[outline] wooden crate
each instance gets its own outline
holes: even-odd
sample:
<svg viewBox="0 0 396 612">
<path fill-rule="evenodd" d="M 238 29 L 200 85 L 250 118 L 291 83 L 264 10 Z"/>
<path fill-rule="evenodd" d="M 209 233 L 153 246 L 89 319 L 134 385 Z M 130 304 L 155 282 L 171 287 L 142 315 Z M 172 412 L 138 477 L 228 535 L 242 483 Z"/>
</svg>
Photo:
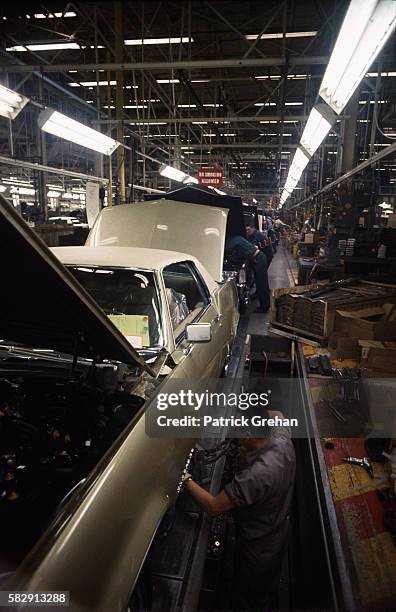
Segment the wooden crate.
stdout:
<svg viewBox="0 0 396 612">
<path fill-rule="evenodd" d="M 323 324 L 319 334 L 317 329 L 312 330 L 312 320 L 307 322 L 307 327 L 291 325 L 277 319 L 277 300 L 282 296 L 287 294 L 294 295 L 302 294 L 311 289 L 319 287 L 319 285 L 308 285 L 291 288 L 276 289 L 272 291 L 270 321 L 272 327 L 277 328 L 286 332 L 295 334 L 304 338 L 309 338 L 321 344 L 326 344 L 327 338 L 334 330 L 336 310 L 356 310 L 367 307 L 381 306 L 385 303 L 396 303 L 396 285 L 390 285 L 361 280 L 349 286 L 335 288 L 330 294 L 310 298 L 306 298 L 312 305 L 321 303 L 323 307 Z M 378 287 L 378 293 L 374 289 Z"/>
</svg>

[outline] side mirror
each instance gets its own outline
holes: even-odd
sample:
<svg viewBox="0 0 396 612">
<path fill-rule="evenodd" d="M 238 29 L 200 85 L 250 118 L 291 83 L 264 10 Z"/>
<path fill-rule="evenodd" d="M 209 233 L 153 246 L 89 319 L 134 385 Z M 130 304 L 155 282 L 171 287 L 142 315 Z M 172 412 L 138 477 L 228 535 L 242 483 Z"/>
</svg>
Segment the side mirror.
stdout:
<svg viewBox="0 0 396 612">
<path fill-rule="evenodd" d="M 200 342 L 202 343 L 211 341 L 212 335 L 211 323 L 193 323 L 186 326 L 186 337 L 189 342 Z"/>
</svg>

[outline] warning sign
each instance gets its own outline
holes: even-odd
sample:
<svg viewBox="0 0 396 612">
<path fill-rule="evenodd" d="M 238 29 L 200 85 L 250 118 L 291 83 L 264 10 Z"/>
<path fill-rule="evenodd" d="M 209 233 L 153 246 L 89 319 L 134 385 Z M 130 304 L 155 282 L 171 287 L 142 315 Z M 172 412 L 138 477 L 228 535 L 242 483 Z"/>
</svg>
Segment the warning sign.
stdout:
<svg viewBox="0 0 396 612">
<path fill-rule="evenodd" d="M 200 184 L 220 188 L 223 186 L 224 177 L 222 168 L 214 167 L 207 167 L 198 169 L 198 180 Z"/>
</svg>

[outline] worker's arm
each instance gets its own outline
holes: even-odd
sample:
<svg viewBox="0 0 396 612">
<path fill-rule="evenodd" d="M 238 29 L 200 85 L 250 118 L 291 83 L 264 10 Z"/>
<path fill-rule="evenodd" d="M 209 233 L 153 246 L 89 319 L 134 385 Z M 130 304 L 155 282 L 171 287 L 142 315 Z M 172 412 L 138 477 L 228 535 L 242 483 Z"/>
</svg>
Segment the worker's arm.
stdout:
<svg viewBox="0 0 396 612">
<path fill-rule="evenodd" d="M 200 508 L 207 513 L 214 516 L 224 513 L 232 509 L 234 505 L 224 490 L 221 491 L 218 495 L 214 496 L 208 492 L 191 479 L 185 482 L 184 487 L 188 492 Z"/>
</svg>

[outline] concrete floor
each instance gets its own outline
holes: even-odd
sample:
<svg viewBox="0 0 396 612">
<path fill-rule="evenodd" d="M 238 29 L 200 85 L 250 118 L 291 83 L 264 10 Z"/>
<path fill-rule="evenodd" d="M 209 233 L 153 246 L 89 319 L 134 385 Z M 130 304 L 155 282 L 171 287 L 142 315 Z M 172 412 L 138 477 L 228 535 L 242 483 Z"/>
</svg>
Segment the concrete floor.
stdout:
<svg viewBox="0 0 396 612">
<path fill-rule="evenodd" d="M 290 261 L 282 246 L 279 247 L 270 265 L 268 272 L 269 283 L 270 289 L 273 289 L 294 286 L 294 281 L 290 266 Z M 254 301 L 251 307 L 251 310 L 247 333 L 257 335 L 267 335 L 270 316 L 270 312 L 264 314 L 252 312 L 258 305 L 257 301 Z"/>
</svg>

